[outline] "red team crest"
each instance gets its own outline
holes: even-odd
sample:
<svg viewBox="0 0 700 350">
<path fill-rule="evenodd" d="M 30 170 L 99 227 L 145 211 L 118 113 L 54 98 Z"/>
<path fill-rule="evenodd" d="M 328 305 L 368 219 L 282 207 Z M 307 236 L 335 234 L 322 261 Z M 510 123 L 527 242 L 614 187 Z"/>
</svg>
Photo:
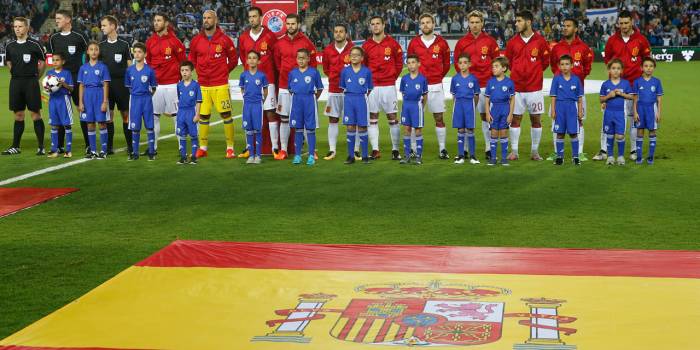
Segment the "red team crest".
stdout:
<svg viewBox="0 0 700 350">
<path fill-rule="evenodd" d="M 215 50 L 217 53 L 221 53 L 223 50 L 222 46 L 219 44 L 217 44 L 215 48 Z"/>
<path fill-rule="evenodd" d="M 538 48 L 533 48 L 531 51 L 531 55 L 532 57 L 536 57 L 537 56 L 539 52 Z"/>
<path fill-rule="evenodd" d="M 386 56 L 390 56 L 392 52 L 391 48 L 387 47 L 386 47 L 384 51 L 384 55 Z"/>
<path fill-rule="evenodd" d="M 349 64 L 350 64 L 350 59 L 349 55 L 345 55 L 343 58 L 343 61 L 346 66 Z"/>
</svg>

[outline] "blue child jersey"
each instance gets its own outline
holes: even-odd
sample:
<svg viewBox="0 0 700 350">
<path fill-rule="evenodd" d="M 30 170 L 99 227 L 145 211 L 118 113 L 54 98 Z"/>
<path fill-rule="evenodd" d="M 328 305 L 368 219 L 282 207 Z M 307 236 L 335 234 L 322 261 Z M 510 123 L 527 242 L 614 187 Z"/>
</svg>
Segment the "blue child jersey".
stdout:
<svg viewBox="0 0 700 350">
<path fill-rule="evenodd" d="M 600 96 L 605 96 L 612 91 L 616 89 L 622 89 L 624 93 L 631 94 L 632 90 L 628 81 L 624 79 L 620 79 L 619 83 L 615 84 L 610 80 L 606 80 L 602 85 L 600 91 Z M 625 98 L 621 96 L 617 96 L 613 98 L 606 101 L 606 110 L 624 110 L 625 104 Z"/>
<path fill-rule="evenodd" d="M 269 83 L 265 74 L 258 70 L 253 74 L 246 70 L 240 74 L 239 81 L 239 86 L 243 91 L 243 96 L 244 102 L 255 103 L 262 102 L 264 93 L 263 89 L 267 87 Z"/>
<path fill-rule="evenodd" d="M 81 66 L 78 74 L 77 81 L 78 83 L 83 84 L 85 88 L 96 88 L 103 87 L 105 82 L 109 82 L 111 79 L 108 69 L 106 65 L 100 61 L 99 61 L 94 64 L 96 65 L 91 65 L 90 62 L 87 62 Z"/>
<path fill-rule="evenodd" d="M 312 95 L 316 93 L 316 91 L 321 90 L 324 88 L 320 74 L 314 67 L 307 67 L 307 69 L 302 73 L 299 68 L 292 69 L 288 76 L 288 89 L 290 93 L 297 95 Z"/>
<path fill-rule="evenodd" d="M 196 80 L 192 80 L 187 86 L 184 81 L 180 81 L 177 85 L 178 99 L 178 109 L 195 109 L 197 102 L 202 103 L 202 95 L 201 88 L 199 84 Z"/>
<path fill-rule="evenodd" d="M 490 98 L 490 103 L 495 104 L 501 104 L 510 103 L 510 99 L 515 93 L 514 83 L 509 77 L 505 77 L 500 81 L 495 77 L 491 77 L 487 83 L 485 95 Z"/>
<path fill-rule="evenodd" d="M 420 101 L 424 95 L 428 92 L 428 86 L 426 78 L 421 74 L 419 73 L 415 78 L 411 78 L 410 73 L 403 76 L 400 83 L 400 92 L 402 93 L 404 101 L 415 102 Z"/>
<path fill-rule="evenodd" d="M 456 99 L 473 99 L 475 96 L 480 94 L 480 89 L 478 81 L 474 75 L 470 74 L 465 77 L 460 73 L 458 73 L 451 78 L 450 92 L 454 97 Z"/>
<path fill-rule="evenodd" d="M 131 96 L 151 96 L 151 91 L 155 90 L 157 86 L 156 78 L 154 70 L 145 63 L 144 66 L 141 70 L 137 69 L 136 64 L 135 64 L 127 68 L 125 76 L 125 86 L 130 89 Z"/>
<path fill-rule="evenodd" d="M 564 78 L 561 74 L 556 74 L 552 80 L 550 91 L 550 96 L 556 97 L 556 102 L 564 101 L 569 102 L 575 102 L 579 100 L 579 97 L 583 96 L 583 88 L 579 78 L 575 75 L 570 75 L 569 79 Z"/>
<path fill-rule="evenodd" d="M 345 67 L 341 72 L 339 87 L 344 90 L 344 93 L 349 94 L 359 94 L 363 95 L 366 94 L 373 89 L 372 75 L 370 70 L 366 67 L 362 65 L 357 73 L 352 66 Z"/>
<path fill-rule="evenodd" d="M 655 77 L 650 77 L 649 81 L 643 77 L 639 77 L 634 81 L 633 88 L 633 93 L 638 95 L 638 104 L 650 105 L 654 105 L 657 101 L 657 97 L 663 95 L 663 88 L 660 80 Z"/>
<path fill-rule="evenodd" d="M 63 79 L 66 84 L 72 87 L 74 83 L 73 81 L 71 72 L 63 68 L 59 73 L 54 68 L 46 73 L 47 76 L 56 76 L 59 80 Z M 50 98 L 59 98 L 63 101 L 63 96 L 70 95 L 69 89 L 62 87 L 54 92 L 50 92 Z"/>
</svg>

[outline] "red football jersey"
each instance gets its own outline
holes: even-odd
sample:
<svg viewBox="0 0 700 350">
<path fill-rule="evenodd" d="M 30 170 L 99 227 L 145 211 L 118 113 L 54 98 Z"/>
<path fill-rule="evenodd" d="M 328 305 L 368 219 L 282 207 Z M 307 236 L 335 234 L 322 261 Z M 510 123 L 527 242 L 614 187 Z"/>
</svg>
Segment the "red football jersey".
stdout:
<svg viewBox="0 0 700 350">
<path fill-rule="evenodd" d="M 280 89 L 288 89 L 288 76 L 291 70 L 297 66 L 297 49 L 305 48 L 311 52 L 309 65 L 313 67 L 317 66 L 316 57 L 316 49 L 313 43 L 302 33 L 298 32 L 293 39 L 287 33 L 278 38 L 273 50 L 275 65 L 279 73 L 278 82 Z"/>
<path fill-rule="evenodd" d="M 510 62 L 511 78 L 514 82 L 516 92 L 529 92 L 540 91 L 543 86 L 543 71 L 550 65 L 549 54 L 549 45 L 542 35 L 535 31 L 526 44 L 521 35 L 517 34 L 507 42 L 505 55 Z"/>
<path fill-rule="evenodd" d="M 189 59 L 194 63 L 197 73 L 197 79 L 201 86 L 219 86 L 228 84 L 229 73 L 237 66 L 238 60 L 238 56 L 233 42 L 221 29 L 217 27 L 215 32 L 211 39 L 208 39 L 203 29 L 193 38 L 190 47 Z"/>
<path fill-rule="evenodd" d="M 341 70 L 350 65 L 350 52 L 353 46 L 352 41 L 347 41 L 342 51 L 339 52 L 336 48 L 334 43 L 329 44 L 323 51 L 323 69 L 329 80 L 329 93 L 340 93 L 344 91 L 339 86 Z"/>
<path fill-rule="evenodd" d="M 559 74 L 559 58 L 564 55 L 568 55 L 572 57 L 573 61 L 572 73 L 578 77 L 583 85 L 586 77 L 590 74 L 594 56 L 592 49 L 577 36 L 576 35 L 570 44 L 564 39 L 559 42 L 552 48 L 550 56 L 551 62 L 551 69 L 554 75 Z"/>
<path fill-rule="evenodd" d="M 362 47 L 365 52 L 365 57 L 364 64 L 369 68 L 372 73 L 373 82 L 374 86 L 393 86 L 403 70 L 403 52 L 401 46 L 391 36 L 387 35 L 380 42 L 376 42 L 370 37 L 363 43 Z"/>
<path fill-rule="evenodd" d="M 160 36 L 155 33 L 146 41 L 146 61 L 150 67 L 154 69 L 156 76 L 157 84 L 162 85 L 177 84 L 180 80 L 180 63 L 186 59 L 185 47 L 182 43 L 176 36 L 172 28 L 168 28 L 167 34 Z"/>
<path fill-rule="evenodd" d="M 245 69 L 248 70 L 247 59 L 247 54 L 251 51 L 255 51 L 260 54 L 260 58 L 257 69 L 264 73 L 269 83 L 274 84 L 276 83 L 276 70 L 273 53 L 273 49 L 277 39 L 273 32 L 266 27 L 262 26 L 262 31 L 256 39 L 252 37 L 249 29 L 242 33 L 239 39 L 238 49 L 240 59 L 243 64 Z"/>
<path fill-rule="evenodd" d="M 420 73 L 424 75 L 430 85 L 435 84 L 442 83 L 442 80 L 446 75 L 450 68 L 450 49 L 445 39 L 438 35 L 435 35 L 435 39 L 427 48 L 420 34 L 411 40 L 408 47 L 408 54 L 416 54 L 420 59 Z"/>
<path fill-rule="evenodd" d="M 470 73 L 474 75 L 478 80 L 481 87 L 485 87 L 488 81 L 492 76 L 492 71 L 491 66 L 492 60 L 500 55 L 499 48 L 494 38 L 482 31 L 476 38 L 471 32 L 468 33 L 456 43 L 454 54 L 454 64 L 456 71 L 459 71 L 458 62 L 459 56 L 463 53 L 469 54 L 471 59 Z"/>
<path fill-rule="evenodd" d="M 619 30 L 609 38 L 606 44 L 604 52 L 604 59 L 606 64 L 614 58 L 620 59 L 623 64 L 623 71 L 622 78 L 628 80 L 631 84 L 642 75 L 642 58 L 651 56 L 651 49 L 648 41 L 636 28 L 626 43 Z"/>
</svg>

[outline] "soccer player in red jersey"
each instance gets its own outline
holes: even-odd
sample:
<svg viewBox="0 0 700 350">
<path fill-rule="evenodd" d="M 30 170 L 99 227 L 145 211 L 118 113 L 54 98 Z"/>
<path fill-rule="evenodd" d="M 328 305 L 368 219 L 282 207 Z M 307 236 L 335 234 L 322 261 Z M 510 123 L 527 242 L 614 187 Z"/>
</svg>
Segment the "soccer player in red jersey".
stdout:
<svg viewBox="0 0 700 350">
<path fill-rule="evenodd" d="M 480 115 L 482 122 L 482 130 L 485 142 L 485 151 L 486 159 L 490 160 L 490 126 L 486 119 L 486 115 L 485 96 L 484 94 L 486 85 L 492 74 L 491 61 L 500 55 L 499 47 L 494 38 L 488 34 L 483 30 L 484 22 L 483 14 L 476 10 L 468 13 L 469 32 L 462 38 L 456 44 L 453 57 L 459 58 L 461 54 L 465 53 L 469 54 L 471 61 L 471 65 L 469 71 L 478 79 L 481 90 L 478 100 L 477 110 Z M 455 69 L 458 70 L 458 59 L 454 60 Z"/>
<path fill-rule="evenodd" d="M 408 49 L 408 54 L 414 54 L 418 56 L 420 60 L 420 71 L 426 78 L 428 82 L 428 97 L 427 104 L 434 117 L 436 126 L 436 130 L 440 153 L 440 159 L 449 159 L 448 153 L 445 147 L 446 133 L 446 128 L 443 118 L 443 114 L 445 110 L 444 94 L 442 80 L 450 69 L 450 49 L 446 40 L 434 32 L 435 21 L 432 15 L 428 14 L 422 14 L 419 19 L 421 34 L 413 38 L 409 44 Z"/>
<path fill-rule="evenodd" d="M 578 20 L 571 17 L 563 20 L 563 39 L 553 47 L 550 54 L 550 62 L 552 73 L 555 75 L 559 74 L 559 59 L 566 54 L 572 58 L 572 69 L 571 73 L 577 76 L 583 85 L 585 85 L 585 78 L 590 74 L 594 56 L 592 49 L 578 37 Z M 583 152 L 584 140 L 584 125 L 582 120 L 579 127 L 579 133 L 578 137 L 579 143 L 579 157 L 580 161 L 584 161 L 588 159 Z M 584 93 L 583 98 L 583 121 L 586 117 L 586 98 Z M 553 136 L 553 140 L 556 144 L 556 137 Z M 603 142 L 600 147 L 605 146 Z M 553 158 L 548 160 L 554 160 L 554 156 Z"/>
<path fill-rule="evenodd" d="M 177 84 L 180 80 L 180 63 L 186 59 L 185 47 L 177 37 L 170 23 L 168 15 L 164 13 L 156 13 L 153 18 L 153 28 L 154 32 L 150 38 L 146 40 L 146 56 L 147 64 L 154 69 L 158 85 L 152 99 L 153 102 L 155 141 L 154 147 L 157 155 L 158 138 L 160 133 L 160 115 L 163 114 L 173 117 L 174 124 L 176 124 L 177 102 L 178 98 L 177 93 Z M 147 155 L 145 151 L 143 155 Z"/>
<path fill-rule="evenodd" d="M 389 123 L 392 148 L 392 160 L 401 160 L 399 146 L 401 130 L 397 116 L 398 109 L 397 100 L 396 82 L 403 69 L 403 55 L 402 48 L 396 40 L 385 32 L 385 20 L 380 16 L 372 16 L 370 20 L 371 37 L 366 40 L 362 46 L 365 52 L 365 60 L 364 65 L 369 68 L 372 74 L 374 88 L 368 97 L 370 118 L 370 123 L 368 131 L 372 152 L 370 159 L 376 159 L 380 158 L 379 145 L 379 133 L 378 122 L 380 110 L 385 113 Z"/>
<path fill-rule="evenodd" d="M 260 56 L 257 69 L 265 75 L 268 81 L 268 93 L 263 105 L 263 109 L 268 121 L 271 142 L 273 150 L 273 156 L 277 156 L 279 141 L 279 118 L 276 113 L 277 103 L 276 83 L 277 77 L 276 67 L 274 62 L 273 49 L 277 40 L 276 35 L 266 27 L 262 25 L 262 21 L 263 11 L 258 7 L 251 7 L 248 11 L 248 19 L 250 26 L 247 30 L 242 33 L 239 39 L 238 49 L 241 62 L 243 62 L 245 70 L 248 70 L 247 61 L 247 54 L 251 51 L 259 52 Z M 249 158 L 249 149 L 238 156 L 244 158 Z"/>
<path fill-rule="evenodd" d="M 329 80 L 328 97 L 325 110 L 325 114 L 329 117 L 328 134 L 329 151 L 324 158 L 326 160 L 333 160 L 336 156 L 336 148 L 338 133 L 338 124 L 339 120 L 342 116 L 344 107 L 343 100 L 343 91 L 340 87 L 340 74 L 343 69 L 350 65 L 350 52 L 354 44 L 347 37 L 347 27 L 343 24 L 335 24 L 333 31 L 334 42 L 328 45 L 323 52 L 323 70 Z"/>
<path fill-rule="evenodd" d="M 516 14 L 516 35 L 508 41 L 505 56 L 509 59 L 511 66 L 511 78 L 515 85 L 515 108 L 512 122 L 510 126 L 511 152 L 508 156 L 508 160 L 517 160 L 521 121 L 524 113 L 529 112 L 531 123 L 531 137 L 532 141 L 531 152 L 531 159 L 538 161 L 543 160 L 538 151 L 542 133 L 541 115 L 544 111 L 544 96 L 542 92 L 543 82 L 543 71 L 550 65 L 549 54 L 549 46 L 544 37 L 532 29 L 533 16 L 530 11 L 523 11 Z"/>
<path fill-rule="evenodd" d="M 604 52 L 604 58 L 606 65 L 613 59 L 619 59 L 622 63 L 624 68 L 622 78 L 628 80 L 631 86 L 636 79 L 642 75 L 642 62 L 644 57 L 650 57 L 651 53 L 650 45 L 646 37 L 632 24 L 632 16 L 629 11 L 623 10 L 618 15 L 618 29 L 607 41 Z M 625 113 L 628 119 L 628 125 L 630 125 L 630 140 L 633 145 L 636 143 L 637 132 L 634 121 L 633 101 L 625 100 Z M 601 151 L 594 157 L 594 160 L 605 160 L 608 156 L 602 147 Z M 633 147 L 630 154 L 630 160 L 636 160 L 636 151 Z"/>
<path fill-rule="evenodd" d="M 292 69 L 297 68 L 297 51 L 300 49 L 307 49 L 310 53 L 310 60 L 309 65 L 313 67 L 317 66 L 316 55 L 316 50 L 314 44 L 299 30 L 300 22 L 300 17 L 296 14 L 289 14 L 286 19 L 285 23 L 287 30 L 285 34 L 278 38 L 273 50 L 275 66 L 278 72 L 278 86 L 277 111 L 281 120 L 280 128 L 281 150 L 275 158 L 277 160 L 283 160 L 287 158 L 287 149 L 290 132 L 289 117 L 292 99 L 288 89 L 288 76 Z"/>
</svg>

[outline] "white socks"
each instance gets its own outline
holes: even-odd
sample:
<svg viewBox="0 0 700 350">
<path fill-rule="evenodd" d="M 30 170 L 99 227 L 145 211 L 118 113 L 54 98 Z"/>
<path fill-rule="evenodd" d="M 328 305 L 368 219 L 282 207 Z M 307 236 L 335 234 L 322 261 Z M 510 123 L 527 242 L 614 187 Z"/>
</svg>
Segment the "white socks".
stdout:
<svg viewBox="0 0 700 350">
<path fill-rule="evenodd" d="M 638 128 L 634 127 L 634 119 L 633 117 L 629 117 L 629 119 L 628 123 L 631 125 L 630 130 L 630 141 L 632 145 L 635 145 L 637 138 L 637 129 Z M 635 150 L 635 148 L 632 148 L 632 150 Z"/>
<path fill-rule="evenodd" d="M 154 134 L 155 136 L 154 149 L 157 150 L 158 140 L 160 133 L 161 128 L 160 127 L 160 115 L 155 115 L 154 113 Z"/>
<path fill-rule="evenodd" d="M 511 127 L 509 130 L 511 151 L 516 154 L 518 154 L 518 150 L 519 140 L 521 130 L 520 127 Z"/>
<path fill-rule="evenodd" d="M 280 137 L 281 149 L 286 152 L 287 152 L 290 133 L 290 128 L 289 123 L 287 118 L 286 122 L 282 121 L 280 124 Z"/>
<path fill-rule="evenodd" d="M 368 128 L 368 136 L 372 151 L 373 150 L 379 150 L 379 131 L 378 124 L 373 124 L 371 122 Z"/>
<path fill-rule="evenodd" d="M 607 149 L 607 136 L 602 128 L 601 127 L 600 142 L 600 150 L 602 151 L 606 151 Z"/>
<path fill-rule="evenodd" d="M 273 149 L 277 149 L 279 141 L 279 123 L 274 121 L 272 122 L 268 122 L 269 129 L 270 135 L 270 139 L 272 146 Z"/>
<path fill-rule="evenodd" d="M 400 127 L 400 126 L 397 122 L 397 124 L 390 125 L 390 133 L 392 146 L 392 150 L 399 150 L 400 132 L 401 132 Z"/>
<path fill-rule="evenodd" d="M 328 126 L 328 134 L 329 150 L 332 152 L 336 152 L 336 148 L 338 133 L 338 123 L 329 123 Z"/>
<path fill-rule="evenodd" d="M 412 128 L 410 137 L 411 139 L 411 148 L 414 152 L 415 151 L 417 147 L 416 140 L 415 130 L 413 129 Z"/>
<path fill-rule="evenodd" d="M 489 151 L 490 149 L 490 125 L 487 121 L 482 121 L 481 126 L 482 124 L 482 131 L 485 143 L 485 151 Z"/>
<path fill-rule="evenodd" d="M 532 127 L 534 128 L 531 128 L 531 136 L 532 144 L 531 151 L 534 153 L 538 153 L 539 146 L 541 139 L 542 133 L 542 129 L 541 127 L 537 128 Z"/>
<path fill-rule="evenodd" d="M 438 140 L 439 147 L 439 151 L 441 151 L 445 149 L 446 139 L 446 128 L 444 127 L 436 127 L 437 140 Z"/>
<path fill-rule="evenodd" d="M 584 127 L 580 125 L 578 137 L 579 143 L 579 154 L 583 153 L 584 145 Z"/>
</svg>

